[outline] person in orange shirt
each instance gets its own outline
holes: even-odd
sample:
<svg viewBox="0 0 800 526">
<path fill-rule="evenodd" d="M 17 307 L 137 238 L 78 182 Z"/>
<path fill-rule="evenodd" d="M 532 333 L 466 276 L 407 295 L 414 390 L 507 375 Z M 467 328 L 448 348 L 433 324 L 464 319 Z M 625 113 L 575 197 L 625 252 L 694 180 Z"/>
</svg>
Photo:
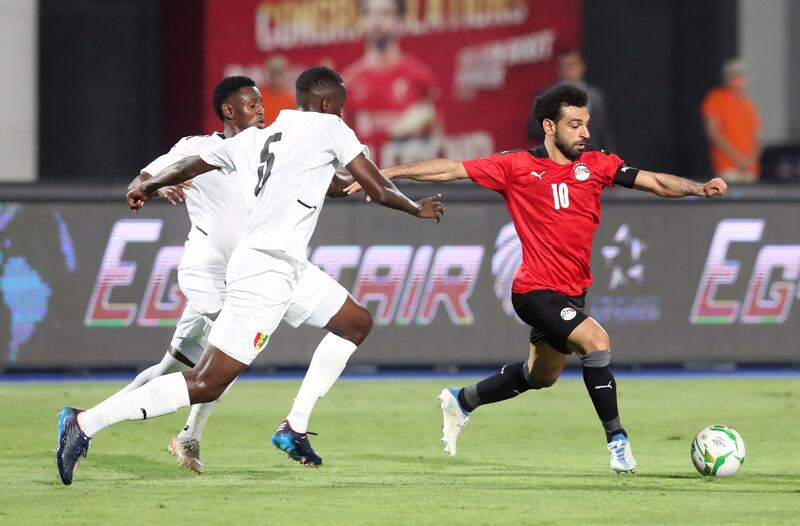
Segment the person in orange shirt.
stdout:
<svg viewBox="0 0 800 526">
<path fill-rule="evenodd" d="M 752 183 L 757 181 L 759 174 L 759 160 L 762 148 L 759 136 L 760 121 L 756 106 L 746 95 L 748 80 L 746 65 L 741 59 L 731 59 L 723 65 L 724 86 L 711 89 L 703 101 L 701 110 L 705 123 L 706 133 L 710 142 L 710 151 L 712 166 L 715 175 L 733 183 Z"/>
<path fill-rule="evenodd" d="M 286 109 L 296 109 L 297 106 L 294 93 L 288 87 L 287 74 L 288 62 L 285 56 L 281 55 L 271 55 L 265 62 L 265 69 L 266 84 L 258 88 L 263 96 L 263 103 L 265 123 L 268 125 L 276 119 L 281 110 Z"/>
</svg>

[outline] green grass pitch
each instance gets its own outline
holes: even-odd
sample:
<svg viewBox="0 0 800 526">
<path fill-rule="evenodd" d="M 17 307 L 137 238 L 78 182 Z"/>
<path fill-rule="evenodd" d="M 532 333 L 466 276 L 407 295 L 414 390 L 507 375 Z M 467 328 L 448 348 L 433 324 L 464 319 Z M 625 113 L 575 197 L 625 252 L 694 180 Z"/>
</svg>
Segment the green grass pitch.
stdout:
<svg viewBox="0 0 800 526">
<path fill-rule="evenodd" d="M 619 382 L 621 412 L 640 467 L 636 475 L 615 475 L 611 470 L 601 430 L 581 380 L 563 380 L 551 389 L 527 393 L 511 401 L 478 409 L 462 434 L 456 459 L 441 453 L 440 432 L 441 418 L 435 398 L 445 381 L 428 380 L 342 381 L 317 406 L 310 428 L 321 433 L 311 441 L 326 464 L 316 471 L 291 462 L 268 444 L 268 437 L 288 410 L 299 382 L 239 382 L 209 422 L 201 448 L 207 471 L 201 477 L 179 468 L 166 449 L 169 438 L 181 427 L 187 411 L 151 421 L 120 424 L 97 435 L 70 488 L 59 483 L 53 461 L 56 433 L 56 414 L 62 405 L 91 406 L 118 387 L 111 384 L 0 385 L 0 524 L 126 524 L 315 524 L 486 525 L 509 524 L 798 524 L 800 517 L 800 379 L 684 379 L 624 379 Z M 748 457 L 741 472 L 732 479 L 706 479 L 696 473 L 689 458 L 690 441 L 698 430 L 716 422 L 737 428 L 746 442 Z"/>
</svg>

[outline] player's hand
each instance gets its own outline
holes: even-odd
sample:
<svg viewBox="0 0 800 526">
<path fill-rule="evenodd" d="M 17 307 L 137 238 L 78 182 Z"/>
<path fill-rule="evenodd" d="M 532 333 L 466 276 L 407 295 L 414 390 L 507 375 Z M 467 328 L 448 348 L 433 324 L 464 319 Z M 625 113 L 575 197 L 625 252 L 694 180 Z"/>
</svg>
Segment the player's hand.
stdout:
<svg viewBox="0 0 800 526">
<path fill-rule="evenodd" d="M 128 191 L 126 198 L 129 207 L 133 210 L 137 211 L 145 205 L 152 197 L 152 193 L 149 193 L 144 190 L 144 185 L 141 184 Z"/>
<path fill-rule="evenodd" d="M 443 203 L 441 203 L 442 194 L 436 194 L 436 195 L 425 198 L 416 202 L 422 208 L 416 215 L 416 217 L 428 219 L 434 219 L 438 224 L 445 211 L 445 207 Z"/>
<path fill-rule="evenodd" d="M 173 205 L 186 200 L 186 191 L 191 188 L 191 180 L 174 186 L 160 188 L 156 193 L 158 196 L 162 197 Z"/>
<path fill-rule="evenodd" d="M 713 198 L 711 197 L 721 196 L 725 194 L 727 190 L 727 185 L 723 179 L 719 178 L 714 178 L 705 184 L 702 189 L 702 195 L 707 198 Z"/>
<path fill-rule="evenodd" d="M 344 193 L 349 196 L 359 192 L 363 189 L 358 182 L 355 182 L 343 189 Z M 369 195 L 365 195 L 365 201 L 370 202 L 372 200 Z"/>
<path fill-rule="evenodd" d="M 345 187 L 343 191 L 348 195 L 351 195 L 358 192 L 362 190 L 362 189 L 361 185 L 357 182 L 353 182 L 353 183 L 346 187 Z"/>
</svg>

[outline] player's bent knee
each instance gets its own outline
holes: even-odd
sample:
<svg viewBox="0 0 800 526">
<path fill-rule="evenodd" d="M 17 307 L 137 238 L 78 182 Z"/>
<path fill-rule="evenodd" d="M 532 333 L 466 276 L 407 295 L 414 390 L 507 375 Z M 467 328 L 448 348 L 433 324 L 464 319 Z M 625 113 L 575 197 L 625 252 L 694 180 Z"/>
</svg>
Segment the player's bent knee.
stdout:
<svg viewBox="0 0 800 526">
<path fill-rule="evenodd" d="M 194 402 L 194 397 L 192 397 L 194 403 L 202 403 L 212 402 L 220 398 L 220 396 L 224 393 L 226 386 L 208 384 L 201 382 L 197 384 L 197 400 Z"/>
<path fill-rule="evenodd" d="M 548 388 L 553 386 L 557 382 L 558 377 L 554 377 L 550 378 L 547 377 L 543 378 L 536 378 L 532 377 L 528 384 L 532 387 L 530 388 L 535 390 Z"/>
<path fill-rule="evenodd" d="M 523 375 L 527 384 L 531 389 L 536 390 L 548 388 L 555 384 L 559 376 L 547 376 L 543 377 L 539 375 L 535 375 L 529 371 L 527 362 L 523 366 Z"/>
<path fill-rule="evenodd" d="M 218 399 L 224 392 L 227 387 L 227 384 L 209 381 L 201 375 L 191 372 L 184 373 L 186 379 L 190 397 L 191 404 L 212 402 Z"/>
<path fill-rule="evenodd" d="M 610 342 L 607 334 L 601 334 L 592 338 L 583 346 L 583 350 L 588 354 L 599 352 L 607 351 L 610 347 Z"/>
<path fill-rule="evenodd" d="M 364 341 L 371 331 L 373 325 L 372 316 L 367 310 L 362 307 L 358 308 L 358 315 L 354 316 L 354 322 L 352 328 L 344 338 L 347 339 L 356 345 L 360 345 Z"/>
</svg>

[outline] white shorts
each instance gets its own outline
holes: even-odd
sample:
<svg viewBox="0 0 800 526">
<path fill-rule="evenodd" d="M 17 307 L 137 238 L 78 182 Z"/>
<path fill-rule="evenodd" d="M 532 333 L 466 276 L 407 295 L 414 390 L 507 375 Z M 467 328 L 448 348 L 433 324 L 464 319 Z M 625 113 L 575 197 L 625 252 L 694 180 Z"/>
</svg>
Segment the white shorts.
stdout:
<svg viewBox="0 0 800 526">
<path fill-rule="evenodd" d="M 304 324 L 320 328 L 325 327 L 333 316 L 338 312 L 348 297 L 348 293 L 346 289 L 329 275 L 315 265 L 307 263 L 293 296 L 289 307 L 284 317 L 284 321 L 292 327 L 298 327 Z"/>
<path fill-rule="evenodd" d="M 208 341 L 228 355 L 240 362 L 249 365 L 264 348 L 291 304 L 297 286 L 307 263 L 294 259 L 279 251 L 262 251 L 240 246 L 234 250 L 227 267 L 227 293 L 223 307 L 209 334 Z"/>
<path fill-rule="evenodd" d="M 189 304 L 197 311 L 213 320 L 221 309 L 224 301 L 226 290 L 226 265 L 208 260 L 210 249 L 209 244 L 193 240 L 186 240 L 184 253 L 178 268 L 178 282 L 181 290 L 187 298 Z"/>
<path fill-rule="evenodd" d="M 196 310 L 189 303 L 184 310 L 178 322 L 170 344 L 171 347 L 179 352 L 195 364 L 198 362 L 205 348 L 207 341 L 207 336 L 211 326 L 210 321 Z"/>
</svg>

